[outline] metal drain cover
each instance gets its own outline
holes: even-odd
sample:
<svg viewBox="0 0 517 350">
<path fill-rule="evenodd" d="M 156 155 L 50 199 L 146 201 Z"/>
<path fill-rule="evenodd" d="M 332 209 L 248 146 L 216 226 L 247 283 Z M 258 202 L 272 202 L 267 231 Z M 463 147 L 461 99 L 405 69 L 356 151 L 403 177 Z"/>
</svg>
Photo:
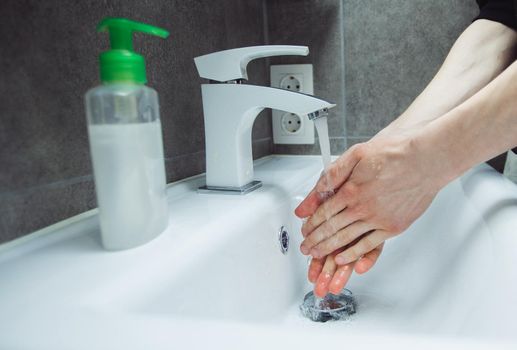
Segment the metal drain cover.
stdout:
<svg viewBox="0 0 517 350">
<path fill-rule="evenodd" d="M 329 293 L 323 298 L 316 298 L 312 291 L 306 294 L 303 302 L 300 306 L 300 310 L 304 316 L 316 322 L 325 322 L 331 320 L 339 320 L 346 319 L 356 312 L 357 305 L 351 291 L 345 288 L 340 294 L 336 295 Z"/>
</svg>

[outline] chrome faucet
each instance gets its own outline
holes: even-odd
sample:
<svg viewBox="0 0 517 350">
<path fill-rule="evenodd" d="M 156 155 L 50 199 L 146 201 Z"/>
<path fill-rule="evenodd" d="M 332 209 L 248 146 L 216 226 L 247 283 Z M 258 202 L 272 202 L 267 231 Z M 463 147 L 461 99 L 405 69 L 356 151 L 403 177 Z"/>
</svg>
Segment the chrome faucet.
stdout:
<svg viewBox="0 0 517 350">
<path fill-rule="evenodd" d="M 200 192 L 220 191 L 232 194 L 245 194 L 261 186 L 261 181 L 253 181 L 252 136 L 252 126 L 257 115 L 265 108 L 271 108 L 301 115 L 318 115 L 335 106 L 335 104 L 304 94 L 281 89 L 243 84 L 247 77 L 246 65 L 253 59 L 264 57 L 284 55 L 307 55 L 309 51 L 305 46 L 273 46 L 248 47 L 222 51 L 194 58 L 200 76 L 210 80 L 209 84 L 202 84 L 202 93 L 205 129 L 206 155 L 206 186 L 201 188 Z"/>
</svg>

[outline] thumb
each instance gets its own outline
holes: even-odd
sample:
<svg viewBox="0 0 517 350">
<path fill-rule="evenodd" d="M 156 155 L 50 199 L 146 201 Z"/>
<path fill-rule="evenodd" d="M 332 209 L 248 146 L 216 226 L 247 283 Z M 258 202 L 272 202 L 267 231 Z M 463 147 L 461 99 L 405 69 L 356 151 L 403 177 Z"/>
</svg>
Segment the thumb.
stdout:
<svg viewBox="0 0 517 350">
<path fill-rule="evenodd" d="M 361 147 L 359 144 L 353 146 L 344 153 L 325 170 L 317 183 L 314 190 L 319 193 L 331 192 L 334 191 L 342 186 L 350 176 L 353 170 L 361 158 Z"/>
<path fill-rule="evenodd" d="M 295 215 L 300 218 L 305 218 L 311 216 L 316 210 L 322 202 L 321 199 L 322 199 L 314 189 L 307 195 L 307 196 L 299 205 L 295 210 Z"/>
<path fill-rule="evenodd" d="M 355 145 L 338 158 L 337 160 L 328 167 L 327 171 L 323 173 L 313 189 L 295 210 L 295 215 L 301 218 L 310 217 L 316 210 L 328 197 L 328 193 L 334 191 L 338 188 L 348 179 L 361 157 L 360 149 L 359 145 Z"/>
</svg>

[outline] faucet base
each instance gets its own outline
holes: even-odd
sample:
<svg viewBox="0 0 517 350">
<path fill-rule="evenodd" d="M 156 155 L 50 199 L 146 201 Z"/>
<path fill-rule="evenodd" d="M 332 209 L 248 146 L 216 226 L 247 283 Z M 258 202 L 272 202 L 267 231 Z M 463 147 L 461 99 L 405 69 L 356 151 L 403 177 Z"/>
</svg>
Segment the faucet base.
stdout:
<svg viewBox="0 0 517 350">
<path fill-rule="evenodd" d="M 260 181 L 253 181 L 241 187 L 231 187 L 209 186 L 203 186 L 198 189 L 198 193 L 203 194 L 217 194 L 240 195 L 244 195 L 253 191 L 261 187 L 263 183 Z"/>
</svg>

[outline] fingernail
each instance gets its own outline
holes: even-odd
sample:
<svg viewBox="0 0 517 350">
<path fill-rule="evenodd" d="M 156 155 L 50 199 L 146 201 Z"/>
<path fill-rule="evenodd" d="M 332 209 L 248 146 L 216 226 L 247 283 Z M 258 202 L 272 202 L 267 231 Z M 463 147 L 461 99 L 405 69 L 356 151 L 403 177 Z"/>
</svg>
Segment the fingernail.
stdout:
<svg viewBox="0 0 517 350">
<path fill-rule="evenodd" d="M 317 274 L 315 273 L 310 273 L 308 276 L 308 280 L 312 283 L 314 284 L 315 283 L 317 278 Z"/>
<path fill-rule="evenodd" d="M 303 253 L 301 254 L 308 255 L 309 251 L 309 250 L 306 246 L 302 245 L 300 247 L 300 251 Z"/>
</svg>

